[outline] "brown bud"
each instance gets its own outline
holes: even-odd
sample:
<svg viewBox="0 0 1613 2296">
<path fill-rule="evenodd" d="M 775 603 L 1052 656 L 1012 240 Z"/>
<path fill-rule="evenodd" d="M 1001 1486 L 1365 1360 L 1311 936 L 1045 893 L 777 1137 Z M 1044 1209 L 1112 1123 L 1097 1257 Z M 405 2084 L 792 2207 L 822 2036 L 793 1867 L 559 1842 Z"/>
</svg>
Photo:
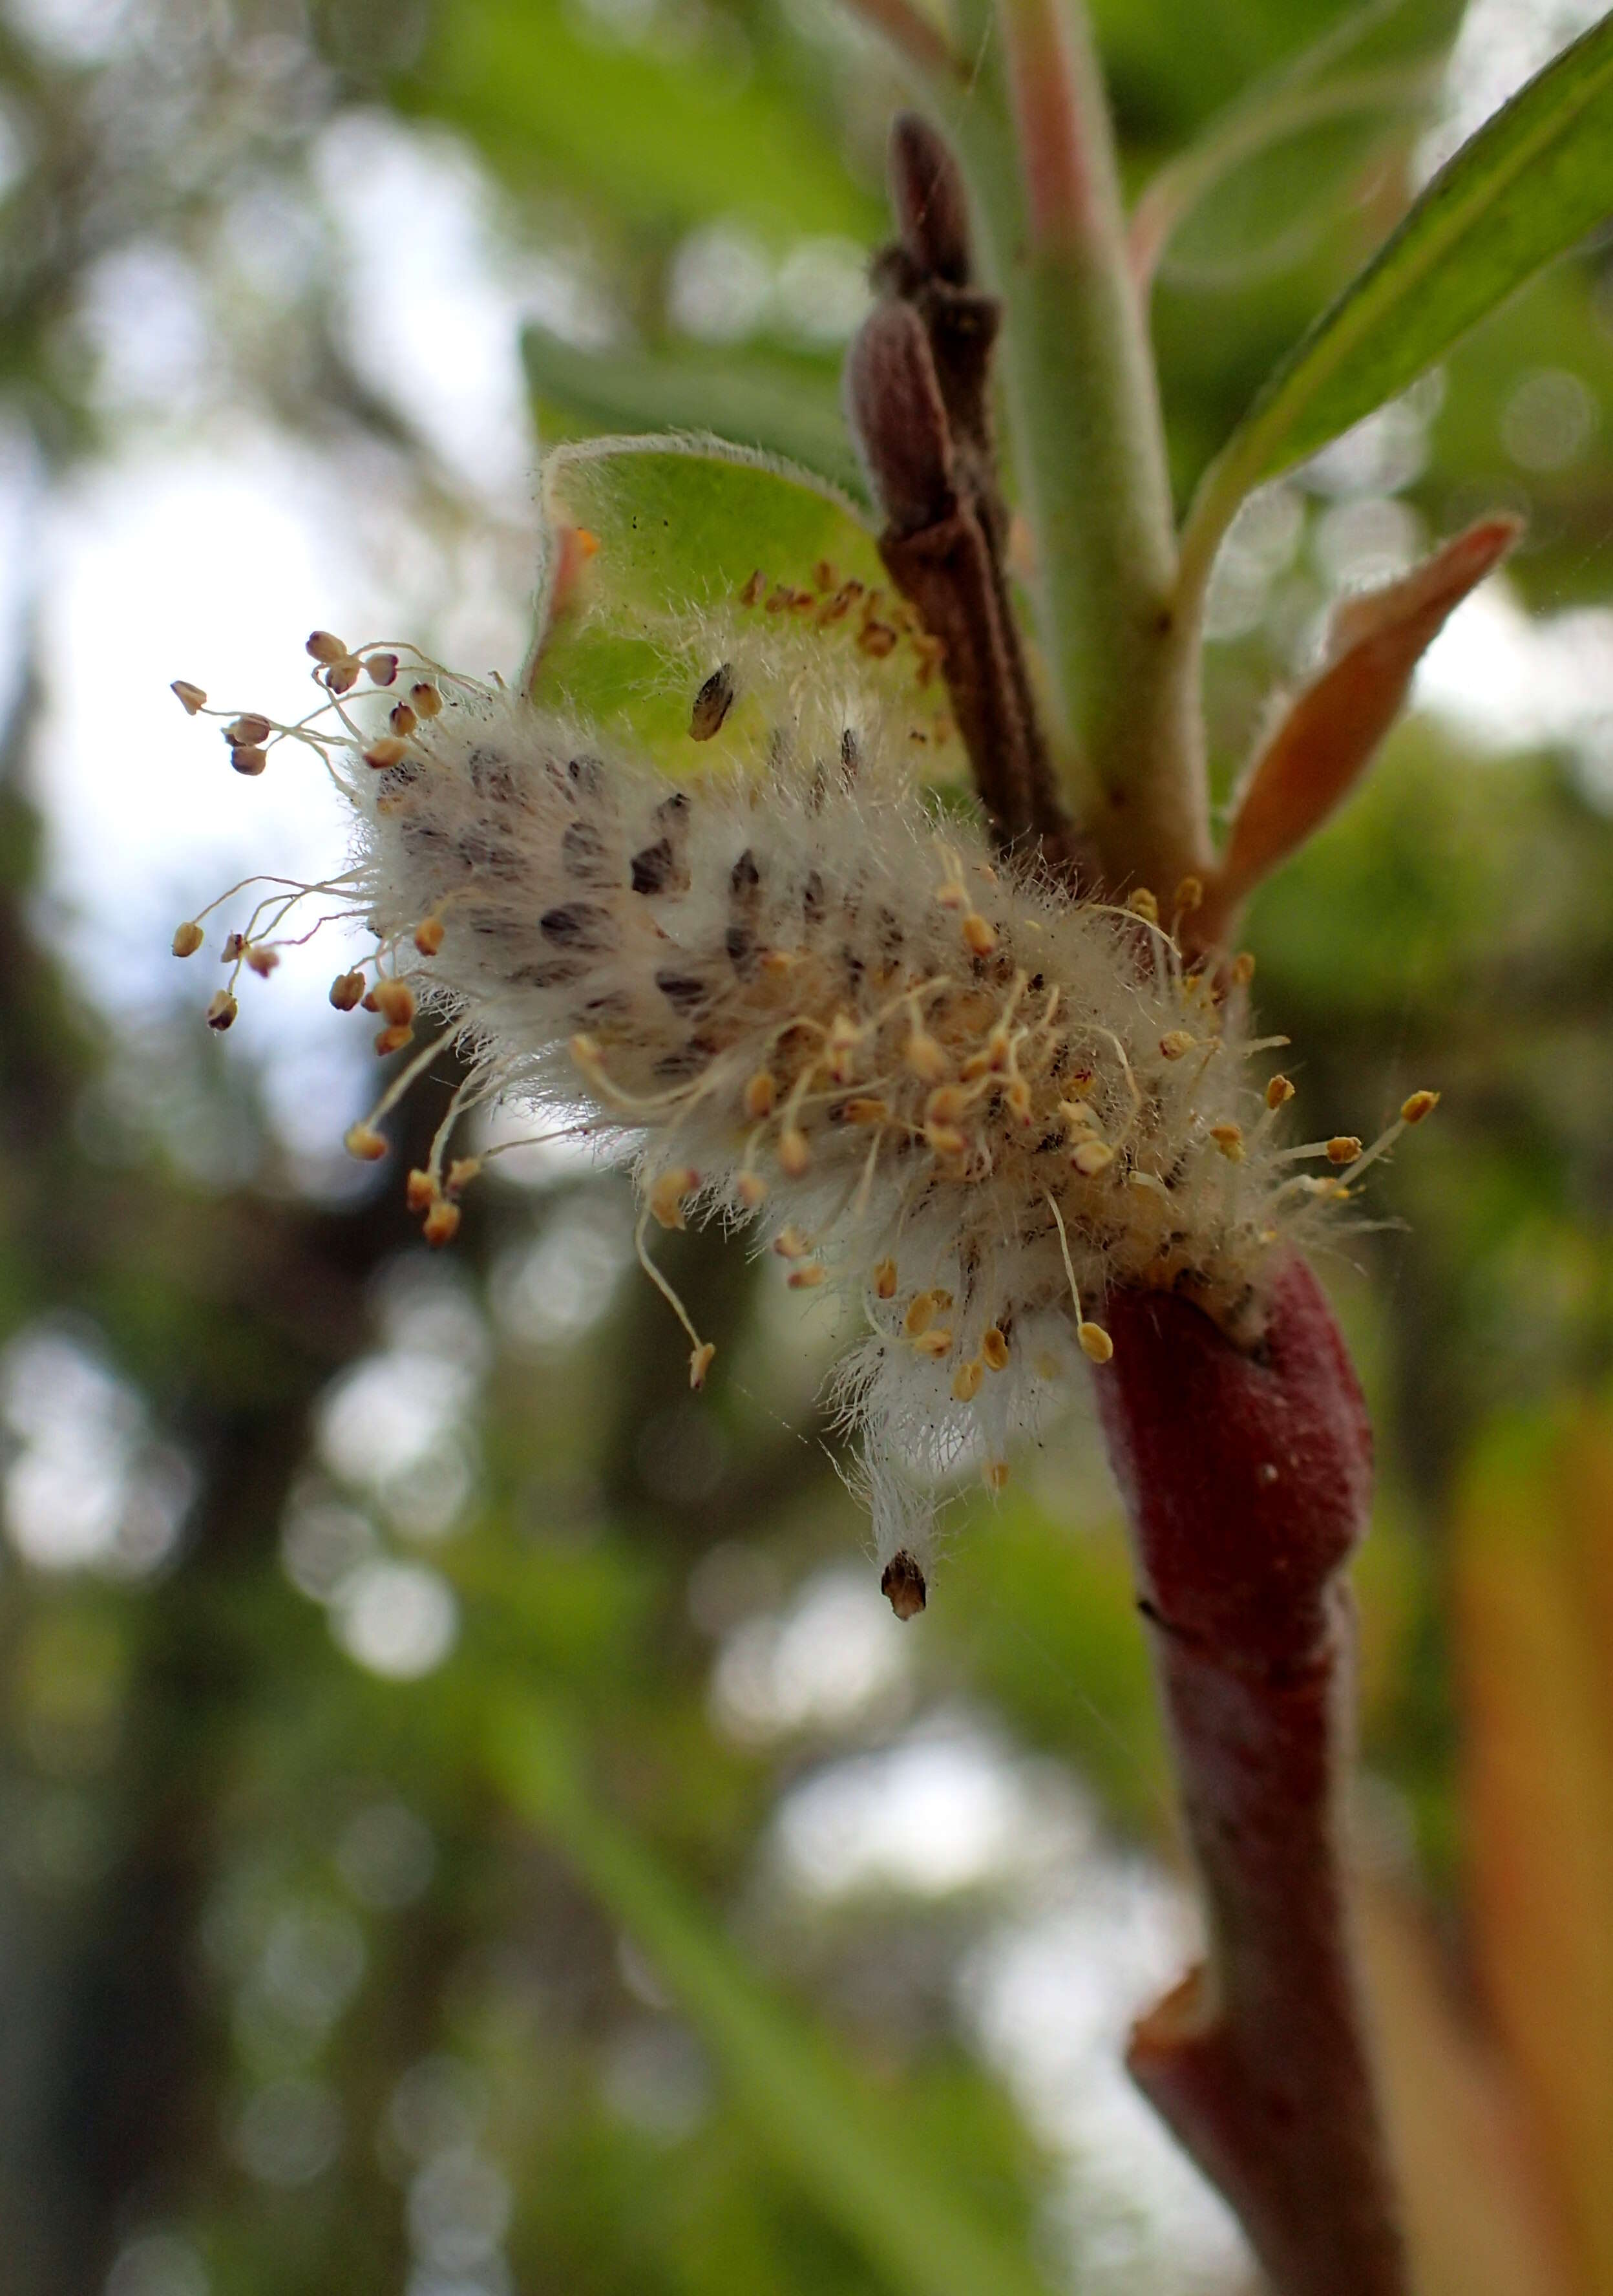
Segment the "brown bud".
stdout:
<svg viewBox="0 0 1613 2296">
<path fill-rule="evenodd" d="M 247 776 L 256 776 L 262 774 L 266 767 L 267 760 L 265 750 L 255 744 L 242 743 L 233 746 L 231 751 L 231 764 L 236 772 Z"/>
<path fill-rule="evenodd" d="M 224 738 L 233 745 L 260 745 L 267 740 L 273 729 L 271 721 L 258 713 L 245 713 L 237 717 L 224 731 Z"/>
<path fill-rule="evenodd" d="M 337 976 L 332 981 L 329 993 L 330 1002 L 335 1009 L 345 1012 L 353 1010 L 364 994 L 364 976 L 361 972 L 352 971 Z"/>
<path fill-rule="evenodd" d="M 891 201 L 906 255 L 921 274 L 961 288 L 968 284 L 970 269 L 970 247 L 966 192 L 962 174 L 947 145 L 929 121 L 914 112 L 899 113 L 892 127 L 888 156 L 888 178 Z"/>
<path fill-rule="evenodd" d="M 177 927 L 172 939 L 172 952 L 177 957 L 184 958 L 195 954 L 203 945 L 204 934 L 201 924 L 188 920 Z"/>
<path fill-rule="evenodd" d="M 180 701 L 187 714 L 194 716 L 206 706 L 207 695 L 203 689 L 186 680 L 177 679 L 171 682 L 171 690 Z"/>
<path fill-rule="evenodd" d="M 876 305 L 853 341 L 847 361 L 845 389 L 847 414 L 872 480 L 875 495 L 892 528 L 901 534 L 915 533 L 951 515 L 956 507 L 953 451 L 947 419 L 928 337 L 917 314 L 907 303 L 887 301 Z"/>
</svg>

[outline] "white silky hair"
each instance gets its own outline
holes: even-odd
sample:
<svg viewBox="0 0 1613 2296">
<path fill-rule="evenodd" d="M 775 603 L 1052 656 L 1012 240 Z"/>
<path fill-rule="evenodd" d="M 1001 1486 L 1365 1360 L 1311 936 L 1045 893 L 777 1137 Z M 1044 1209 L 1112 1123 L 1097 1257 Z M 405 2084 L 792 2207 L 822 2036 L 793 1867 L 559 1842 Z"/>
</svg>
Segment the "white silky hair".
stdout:
<svg viewBox="0 0 1613 2296">
<path fill-rule="evenodd" d="M 860 1434 L 879 1557 L 927 1556 L 937 1487 L 969 1462 L 999 1487 L 1008 1455 L 1109 1350 L 1101 1301 L 1117 1283 L 1184 1292 L 1240 1336 L 1257 1331 L 1265 1276 L 1346 1189 L 1337 1177 L 1303 1178 L 1277 1139 L 1277 1108 L 1290 1088 L 1252 1075 L 1242 985 L 1225 965 L 1191 968 L 1155 914 L 1086 901 L 994 853 L 974 818 L 942 809 L 914 784 L 913 735 L 850 676 L 815 676 L 807 652 L 769 654 L 728 626 L 705 634 L 702 668 L 749 711 L 753 733 L 717 765 L 694 743 L 677 779 L 607 729 L 440 673 L 441 710 L 412 731 L 404 756 L 378 771 L 340 742 L 330 753 L 357 810 L 357 885 L 377 936 L 381 962 L 471 1047 L 486 1086 L 616 1138 L 649 1212 L 666 1225 L 717 1217 L 782 1256 L 798 1289 L 825 1287 L 858 1303 L 866 1330 L 833 1379 L 842 1418 Z M 434 920 L 430 955 L 415 943 L 422 920 Z"/>
</svg>

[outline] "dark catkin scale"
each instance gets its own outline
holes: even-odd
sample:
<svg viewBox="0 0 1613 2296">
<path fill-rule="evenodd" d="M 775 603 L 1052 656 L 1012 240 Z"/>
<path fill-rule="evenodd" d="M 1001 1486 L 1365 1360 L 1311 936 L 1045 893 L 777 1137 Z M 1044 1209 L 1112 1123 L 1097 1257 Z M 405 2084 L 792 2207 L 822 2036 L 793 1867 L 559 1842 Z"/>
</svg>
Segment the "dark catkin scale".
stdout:
<svg viewBox="0 0 1613 2296">
<path fill-rule="evenodd" d="M 561 867 L 568 875 L 585 882 L 602 882 L 609 875 L 608 849 L 603 833 L 592 823 L 578 820 L 571 822 L 563 832 L 560 847 Z"/>
<path fill-rule="evenodd" d="M 689 732 L 691 739 L 702 742 L 713 738 L 722 726 L 733 703 L 735 692 L 732 665 L 724 662 L 701 684 L 692 707 Z"/>
<path fill-rule="evenodd" d="M 609 911 L 598 906 L 578 902 L 551 908 L 539 916 L 539 929 L 544 939 L 558 946 L 594 952 L 602 951 L 612 946 L 611 921 Z"/>
<path fill-rule="evenodd" d="M 885 1567 L 880 1581 L 880 1590 L 888 1601 L 897 1618 L 905 1622 L 922 1612 L 927 1604 L 927 1584 L 924 1572 L 914 1556 L 905 1548 L 898 1551 Z"/>
<path fill-rule="evenodd" d="M 676 870 L 675 856 L 670 840 L 664 836 L 634 854 L 629 864 L 631 889 L 635 893 L 647 897 L 661 894 L 671 887 Z"/>
<path fill-rule="evenodd" d="M 700 977 L 663 969 L 655 973 L 655 986 L 676 1012 L 686 1014 L 695 1010 L 707 999 L 708 988 L 706 981 Z"/>
</svg>

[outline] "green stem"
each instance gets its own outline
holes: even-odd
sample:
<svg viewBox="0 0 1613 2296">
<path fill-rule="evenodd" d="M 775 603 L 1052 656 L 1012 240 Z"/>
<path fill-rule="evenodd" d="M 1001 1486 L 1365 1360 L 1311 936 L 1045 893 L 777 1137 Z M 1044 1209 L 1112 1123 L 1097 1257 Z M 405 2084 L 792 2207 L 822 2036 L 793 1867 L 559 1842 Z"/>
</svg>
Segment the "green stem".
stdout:
<svg viewBox="0 0 1613 2296">
<path fill-rule="evenodd" d="M 1128 257 L 1111 134 L 1095 51 L 1077 0 L 1001 0 L 981 42 L 982 69 L 966 101 L 948 105 L 948 122 L 974 195 L 992 284 L 1006 307 L 1002 353 L 1019 499 L 1034 543 L 1036 602 L 1068 787 L 1113 883 L 1149 883 L 1167 895 L 1177 876 L 1207 865 L 1209 850 L 1197 686 L 1197 634 L 1175 612 L 1175 564 L 1171 504 L 1155 374 Z"/>
</svg>

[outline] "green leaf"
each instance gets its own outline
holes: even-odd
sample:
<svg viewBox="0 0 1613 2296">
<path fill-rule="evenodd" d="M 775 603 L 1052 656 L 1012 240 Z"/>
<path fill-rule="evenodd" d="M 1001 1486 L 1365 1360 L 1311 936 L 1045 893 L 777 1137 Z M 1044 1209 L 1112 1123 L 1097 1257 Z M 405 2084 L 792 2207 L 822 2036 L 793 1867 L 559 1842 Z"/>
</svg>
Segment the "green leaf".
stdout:
<svg viewBox="0 0 1613 2296">
<path fill-rule="evenodd" d="M 882 634 L 913 627 L 882 568 L 873 535 L 847 499 L 825 482 L 713 439 L 652 437 L 602 439 L 555 449 L 544 463 L 544 507 L 553 542 L 538 619 L 539 640 L 526 678 L 534 698 L 635 738 L 672 772 L 726 760 L 754 763 L 772 731 L 743 686 L 716 735 L 698 743 L 690 737 L 691 703 L 699 686 L 725 660 L 751 649 L 802 648 L 815 681 L 875 690 L 921 743 L 926 775 L 954 772 L 959 758 L 935 664 L 908 635 L 883 652 L 864 640 L 871 624 Z M 861 586 L 849 610 L 836 613 L 831 602 L 847 582 Z M 587 537 L 581 551 L 566 544 L 571 532 Z"/>
<path fill-rule="evenodd" d="M 733 1946 L 633 1833 L 606 1814 L 586 1792 L 573 1746 L 546 1704 L 514 1693 L 494 1709 L 488 1766 L 518 1814 L 549 1835 L 605 1907 L 653 1964 L 741 2098 L 759 2136 L 828 2217 L 902 2296 L 1046 2296 L 1045 2287 L 1015 2251 L 962 2199 L 962 2178 L 915 2152 L 908 2128 L 826 2038 L 759 1985 Z"/>
<path fill-rule="evenodd" d="M 583 351 L 535 325 L 523 334 L 522 346 L 528 382 L 536 398 L 554 405 L 594 430 L 708 430 L 737 444 L 776 455 L 862 498 L 866 488 L 847 434 L 834 385 L 826 379 L 817 388 L 806 373 L 773 367 L 743 354 L 691 354 L 674 358 L 640 351 Z"/>
<path fill-rule="evenodd" d="M 1375 0 L 1273 73 L 1264 76 L 1150 181 L 1134 212 L 1130 235 L 1140 274 L 1150 274 L 1172 247 L 1166 266 L 1172 279 L 1214 284 L 1286 261 L 1314 239 L 1320 212 L 1335 204 L 1340 176 L 1361 164 L 1375 141 L 1425 108 L 1436 87 L 1461 9 L 1455 0 Z M 1192 243 L 1172 244 L 1183 233 Z"/>
<path fill-rule="evenodd" d="M 1613 16 L 1575 42 L 1462 146 L 1429 184 L 1371 263 L 1321 317 L 1274 373 L 1203 481 L 1183 538 L 1184 580 L 1203 579 L 1236 506 L 1253 488 L 1310 455 L 1407 386 L 1543 266 L 1584 237 L 1613 209 Z"/>
</svg>

